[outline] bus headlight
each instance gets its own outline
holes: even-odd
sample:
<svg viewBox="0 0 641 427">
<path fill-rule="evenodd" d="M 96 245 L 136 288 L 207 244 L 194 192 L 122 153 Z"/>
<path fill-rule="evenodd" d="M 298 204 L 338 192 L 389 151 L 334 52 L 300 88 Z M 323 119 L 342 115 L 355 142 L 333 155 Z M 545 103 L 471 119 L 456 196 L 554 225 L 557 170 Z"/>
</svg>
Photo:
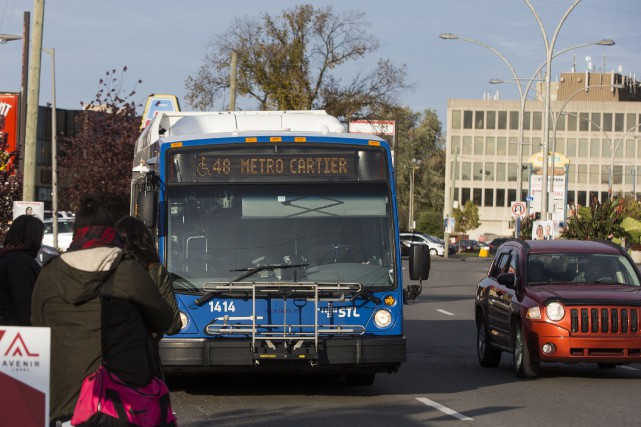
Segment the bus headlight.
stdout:
<svg viewBox="0 0 641 427">
<path fill-rule="evenodd" d="M 387 327 L 391 324 L 392 318 L 391 312 L 387 310 L 382 309 L 375 312 L 374 319 L 375 323 L 379 328 L 383 328 Z"/>
<path fill-rule="evenodd" d="M 565 313 L 564 308 L 562 304 L 558 302 L 550 302 L 546 307 L 545 312 L 546 310 L 546 315 L 550 320 L 555 321 L 559 321 L 563 318 Z"/>
<path fill-rule="evenodd" d="M 189 319 L 187 315 L 183 312 L 181 311 L 179 312 L 181 323 L 181 330 L 182 330 L 186 329 L 189 324 Z"/>
</svg>

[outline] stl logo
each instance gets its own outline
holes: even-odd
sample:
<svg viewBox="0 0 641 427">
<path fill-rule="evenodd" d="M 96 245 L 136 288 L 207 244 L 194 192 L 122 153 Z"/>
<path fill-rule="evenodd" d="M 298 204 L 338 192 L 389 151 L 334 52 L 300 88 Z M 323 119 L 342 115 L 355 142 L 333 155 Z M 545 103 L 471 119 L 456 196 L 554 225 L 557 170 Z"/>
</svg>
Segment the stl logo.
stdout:
<svg viewBox="0 0 641 427">
<path fill-rule="evenodd" d="M 38 357 L 39 354 L 30 352 L 19 332 L 16 336 L 9 346 L 7 350 L 4 355 L 7 356 L 21 356 Z M 0 331 L 0 340 L 5 332 L 6 331 Z"/>
</svg>

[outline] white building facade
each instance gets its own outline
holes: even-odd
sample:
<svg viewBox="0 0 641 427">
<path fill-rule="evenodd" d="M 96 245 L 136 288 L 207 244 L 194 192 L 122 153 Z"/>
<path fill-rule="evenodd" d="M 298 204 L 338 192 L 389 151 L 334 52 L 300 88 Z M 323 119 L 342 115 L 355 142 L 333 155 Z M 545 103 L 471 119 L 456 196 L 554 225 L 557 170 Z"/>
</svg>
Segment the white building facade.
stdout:
<svg viewBox="0 0 641 427">
<path fill-rule="evenodd" d="M 636 80 L 613 73 L 564 73 L 553 86 L 550 113 L 549 153 L 558 152 L 556 159 L 567 157 L 568 163 L 563 192 L 565 206 L 555 206 L 566 212 L 578 205 L 590 205 L 594 199 L 603 202 L 613 196 L 641 193 L 641 87 Z M 453 207 L 462 207 L 469 199 L 479 208 L 480 228 L 468 231 L 471 239 L 490 240 L 496 236 L 514 235 L 514 223 L 511 208 L 512 202 L 532 200 L 530 157 L 542 154 L 544 103 L 537 93 L 537 100 L 526 100 L 523 115 L 523 138 L 520 142 L 519 118 L 521 113 L 521 100 L 477 99 L 448 99 L 447 113 L 445 218 Z M 548 163 L 549 177 L 564 170 Z M 518 197 L 518 172 L 522 174 L 522 195 Z M 537 206 L 530 206 L 530 213 L 541 212 L 540 200 Z M 555 197 L 550 193 L 550 211 L 554 210 Z M 522 148 L 522 157 L 519 161 L 519 142 Z"/>
</svg>

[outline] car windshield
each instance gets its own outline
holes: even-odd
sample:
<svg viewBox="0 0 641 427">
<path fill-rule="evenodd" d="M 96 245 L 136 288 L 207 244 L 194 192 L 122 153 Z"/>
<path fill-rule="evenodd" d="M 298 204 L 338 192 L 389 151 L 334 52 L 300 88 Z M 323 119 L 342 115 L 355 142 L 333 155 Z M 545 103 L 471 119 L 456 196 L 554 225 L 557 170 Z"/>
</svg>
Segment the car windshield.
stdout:
<svg viewBox="0 0 641 427">
<path fill-rule="evenodd" d="M 530 254 L 528 258 L 528 271 L 527 276 L 529 285 L 538 285 L 554 283 L 583 284 L 592 284 L 640 286 L 640 282 L 635 269 L 628 259 L 624 255 L 579 253 L 547 253 L 543 254 Z"/>
</svg>

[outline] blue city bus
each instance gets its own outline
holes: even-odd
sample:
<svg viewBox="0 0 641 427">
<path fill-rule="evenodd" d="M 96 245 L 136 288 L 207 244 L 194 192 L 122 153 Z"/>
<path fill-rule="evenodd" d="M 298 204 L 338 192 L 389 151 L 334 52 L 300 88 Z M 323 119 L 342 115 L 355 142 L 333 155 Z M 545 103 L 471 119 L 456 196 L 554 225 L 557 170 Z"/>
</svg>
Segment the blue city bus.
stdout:
<svg viewBox="0 0 641 427">
<path fill-rule="evenodd" d="M 135 143 L 130 213 L 144 221 L 156 237 L 161 260 L 171 274 L 183 325 L 180 333 L 162 338 L 160 345 L 162 364 L 167 373 L 258 371 L 314 372 L 343 375 L 349 384 L 370 385 L 378 372 L 396 372 L 406 359 L 406 340 L 403 334 L 403 305 L 416 298 L 429 274 L 429 249 L 417 246 L 410 251 L 409 276 L 415 282 L 403 288 L 403 272 L 399 243 L 398 215 L 390 144 L 377 136 L 345 133 L 343 124 L 323 111 L 255 112 L 158 112 Z"/>
</svg>

